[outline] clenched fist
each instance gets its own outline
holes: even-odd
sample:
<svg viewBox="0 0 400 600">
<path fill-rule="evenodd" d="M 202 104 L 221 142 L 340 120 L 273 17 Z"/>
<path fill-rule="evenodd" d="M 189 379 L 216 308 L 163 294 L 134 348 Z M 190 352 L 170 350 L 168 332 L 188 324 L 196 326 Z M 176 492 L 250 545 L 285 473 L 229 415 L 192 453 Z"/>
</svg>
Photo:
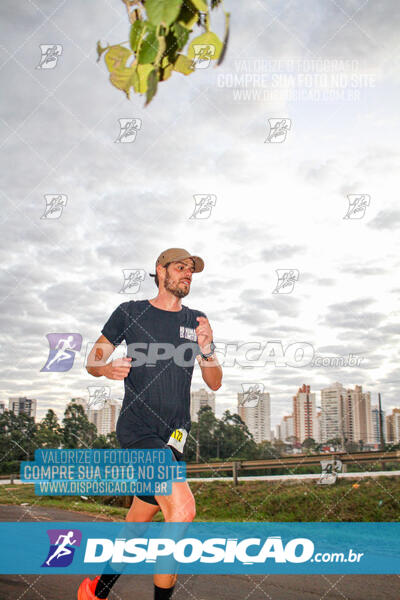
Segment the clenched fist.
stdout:
<svg viewBox="0 0 400 600">
<path fill-rule="evenodd" d="M 126 357 L 117 359 L 107 364 L 102 367 L 102 374 L 106 377 L 113 380 L 122 380 L 127 377 L 132 366 L 131 364 L 132 358 L 130 357 Z"/>
</svg>

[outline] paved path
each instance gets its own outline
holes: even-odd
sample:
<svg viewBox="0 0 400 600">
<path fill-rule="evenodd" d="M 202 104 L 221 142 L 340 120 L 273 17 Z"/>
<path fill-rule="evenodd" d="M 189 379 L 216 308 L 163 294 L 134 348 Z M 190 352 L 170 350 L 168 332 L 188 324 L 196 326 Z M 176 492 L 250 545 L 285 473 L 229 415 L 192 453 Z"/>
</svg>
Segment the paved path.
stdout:
<svg viewBox="0 0 400 600">
<path fill-rule="evenodd" d="M 180 575 L 172 600 L 371 600 L 400 600 L 400 577 L 396 575 L 265 575 L 250 576 L 242 575 Z M 79 575 L 0 575 L 0 600 L 77 600 L 77 589 L 83 576 Z M 55 508 L 5 505 L 0 505 L 0 521 L 89 521 L 98 520 L 94 516 Z M 152 577 L 148 575 L 122 575 L 109 595 L 109 600 L 153 600 L 153 588 Z"/>
</svg>

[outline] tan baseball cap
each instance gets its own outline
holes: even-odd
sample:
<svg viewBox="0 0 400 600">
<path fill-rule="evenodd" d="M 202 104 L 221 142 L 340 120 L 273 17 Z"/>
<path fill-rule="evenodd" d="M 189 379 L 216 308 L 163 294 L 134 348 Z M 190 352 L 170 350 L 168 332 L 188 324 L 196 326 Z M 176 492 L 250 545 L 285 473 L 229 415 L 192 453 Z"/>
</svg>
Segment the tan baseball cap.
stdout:
<svg viewBox="0 0 400 600">
<path fill-rule="evenodd" d="M 157 259 L 156 264 L 156 269 L 158 265 L 164 266 L 168 263 L 172 262 L 185 260 L 189 258 L 193 259 L 194 263 L 194 272 L 199 272 L 203 271 L 204 267 L 204 262 L 201 257 L 190 254 L 187 250 L 180 248 L 170 248 L 162 252 Z M 150 275 L 151 277 L 155 277 L 156 273 Z"/>
</svg>

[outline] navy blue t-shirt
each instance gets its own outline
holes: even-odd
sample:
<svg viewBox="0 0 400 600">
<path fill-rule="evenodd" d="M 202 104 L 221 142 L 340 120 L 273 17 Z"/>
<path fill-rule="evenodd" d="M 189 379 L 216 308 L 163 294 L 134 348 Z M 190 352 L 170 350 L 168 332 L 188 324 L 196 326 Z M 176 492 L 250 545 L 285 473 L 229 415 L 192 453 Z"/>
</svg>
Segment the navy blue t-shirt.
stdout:
<svg viewBox="0 0 400 600">
<path fill-rule="evenodd" d="M 125 393 L 120 415 L 117 423 L 116 434 L 122 447 L 126 447 L 140 440 L 156 436 L 167 442 L 172 432 L 179 427 L 189 432 L 191 426 L 190 413 L 190 387 L 196 355 L 200 353 L 195 330 L 199 324 L 195 317 L 206 316 L 203 312 L 183 306 L 180 311 L 168 311 L 154 307 L 148 300 L 124 302 L 117 307 L 101 330 L 103 335 L 115 346 L 125 340 L 128 347 L 127 356 L 132 358 L 129 374 L 124 381 Z"/>
</svg>

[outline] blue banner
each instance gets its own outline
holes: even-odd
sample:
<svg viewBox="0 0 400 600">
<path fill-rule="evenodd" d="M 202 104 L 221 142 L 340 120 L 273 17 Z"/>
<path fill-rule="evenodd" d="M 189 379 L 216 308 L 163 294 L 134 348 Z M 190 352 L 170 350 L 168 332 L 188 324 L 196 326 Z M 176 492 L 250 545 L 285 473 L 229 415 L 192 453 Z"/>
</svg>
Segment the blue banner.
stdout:
<svg viewBox="0 0 400 600">
<path fill-rule="evenodd" d="M 174 461 L 170 449 L 71 449 L 65 450 L 53 449 L 35 450 L 35 461 L 22 461 L 20 467 L 20 475 L 22 483 L 35 483 L 35 495 L 85 495 L 89 496 L 108 495 L 171 495 L 173 481 L 186 481 L 186 463 Z"/>
<path fill-rule="evenodd" d="M 400 574 L 400 552 L 398 542 L 400 535 L 400 523 L 279 523 L 257 522 L 247 523 L 225 522 L 191 523 L 129 523 L 124 521 L 117 523 L 79 522 L 25 523 L 17 522 L 0 524 L 1 539 L 0 570 L 1 574 L 88 574 L 110 572 L 145 574 L 160 573 L 212 574 Z"/>
</svg>

